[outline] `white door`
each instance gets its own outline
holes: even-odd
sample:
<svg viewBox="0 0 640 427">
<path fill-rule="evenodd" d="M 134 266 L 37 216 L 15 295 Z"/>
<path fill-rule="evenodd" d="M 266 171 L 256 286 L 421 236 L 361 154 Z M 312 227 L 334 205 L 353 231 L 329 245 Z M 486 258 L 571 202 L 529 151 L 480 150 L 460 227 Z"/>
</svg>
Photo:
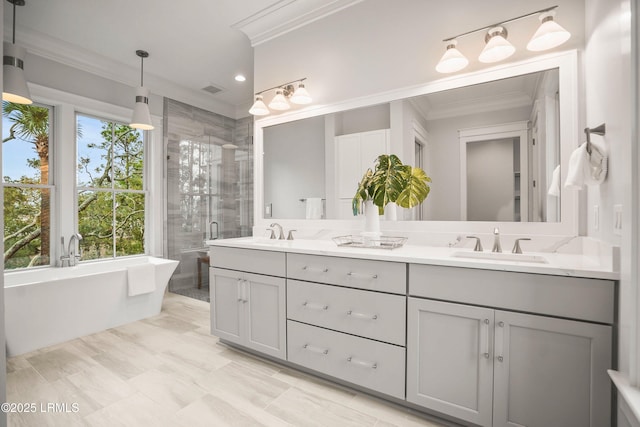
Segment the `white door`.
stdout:
<svg viewBox="0 0 640 427">
<path fill-rule="evenodd" d="M 611 367 L 611 346 L 612 328 L 608 326 L 509 312 L 495 311 L 495 339 L 494 426 L 561 427 L 587 426 L 594 427 L 611 425 L 610 413 L 611 387 L 606 370 Z"/>
<path fill-rule="evenodd" d="M 246 337 L 244 344 L 249 347 L 266 354 L 283 359 L 286 359 L 286 310 L 285 279 L 276 277 L 244 273 L 245 298 L 244 307 L 246 311 Z"/>
<path fill-rule="evenodd" d="M 357 189 L 357 185 L 361 179 L 366 169 L 361 169 L 360 160 L 360 134 L 351 134 L 336 137 L 336 146 L 337 154 L 336 158 L 337 166 L 337 194 L 340 199 L 352 199 Z"/>
<path fill-rule="evenodd" d="M 407 400 L 427 408 L 484 426 L 492 425 L 493 335 L 494 311 L 489 309 L 422 299 L 408 298 L 407 372 Z"/>
<path fill-rule="evenodd" d="M 211 330 L 214 335 L 232 342 L 238 343 L 242 343 L 243 290 L 242 286 L 243 282 L 243 273 L 216 268 L 212 268 L 210 272 L 210 294 L 211 316 Z"/>
</svg>

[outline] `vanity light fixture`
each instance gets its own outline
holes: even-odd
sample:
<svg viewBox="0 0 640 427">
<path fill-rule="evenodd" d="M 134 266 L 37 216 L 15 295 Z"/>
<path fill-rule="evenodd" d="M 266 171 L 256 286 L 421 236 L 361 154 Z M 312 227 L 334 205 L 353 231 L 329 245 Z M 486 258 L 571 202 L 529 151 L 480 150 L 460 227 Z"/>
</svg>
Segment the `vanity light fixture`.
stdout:
<svg viewBox="0 0 640 427">
<path fill-rule="evenodd" d="M 515 47 L 506 39 L 507 35 L 506 29 L 500 26 L 489 29 L 485 37 L 486 45 L 478 58 L 480 62 L 487 63 L 492 63 L 501 61 L 511 56 L 515 51 Z"/>
<path fill-rule="evenodd" d="M 296 80 L 255 93 L 255 101 L 249 111 L 250 114 L 259 116 L 268 115 L 271 110 L 283 111 L 291 108 L 289 101 L 294 104 L 301 105 L 312 103 L 312 99 L 305 87 L 304 82 L 305 78 Z M 267 108 L 264 102 L 262 94 L 275 89 L 275 96 L 269 103 Z M 293 86 L 297 82 L 297 87 Z"/>
<path fill-rule="evenodd" d="M 152 124 L 148 103 L 149 90 L 144 87 L 143 80 L 143 59 L 148 57 L 149 53 L 143 50 L 136 50 L 136 55 L 141 58 L 141 84 L 136 90 L 135 104 L 131 121 L 129 125 L 131 128 L 143 130 L 151 130 L 155 128 Z"/>
<path fill-rule="evenodd" d="M 3 89 L 2 100 L 18 104 L 33 104 L 24 73 L 24 60 L 26 52 L 24 48 L 15 44 L 16 20 L 16 6 L 25 6 L 25 0 L 6 0 L 13 5 L 13 16 L 12 43 L 3 42 Z"/>
<path fill-rule="evenodd" d="M 540 51 L 549 49 L 559 46 L 568 40 L 571 34 L 554 21 L 556 5 L 497 23 L 493 25 L 480 28 L 442 40 L 446 43 L 446 51 L 436 66 L 436 71 L 443 73 L 450 73 L 462 70 L 468 64 L 468 60 L 457 48 L 457 39 L 482 31 L 486 31 L 485 39 L 486 45 L 480 55 L 479 61 L 485 63 L 494 63 L 508 58 L 515 52 L 515 48 L 507 39 L 507 30 L 504 25 L 530 16 L 539 15 L 541 24 L 527 45 L 527 49 L 531 51 Z"/>
</svg>

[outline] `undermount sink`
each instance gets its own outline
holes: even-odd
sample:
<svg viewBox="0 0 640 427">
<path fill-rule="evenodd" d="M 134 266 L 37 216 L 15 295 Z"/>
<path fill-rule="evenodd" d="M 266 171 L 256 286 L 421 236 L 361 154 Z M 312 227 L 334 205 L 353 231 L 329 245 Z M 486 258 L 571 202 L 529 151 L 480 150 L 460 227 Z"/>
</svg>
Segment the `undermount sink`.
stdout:
<svg viewBox="0 0 640 427">
<path fill-rule="evenodd" d="M 524 262 L 544 264 L 548 263 L 548 260 L 542 256 L 539 255 L 525 254 L 507 253 L 491 252 L 455 252 L 450 256 L 459 258 L 482 259 L 500 261 Z"/>
</svg>

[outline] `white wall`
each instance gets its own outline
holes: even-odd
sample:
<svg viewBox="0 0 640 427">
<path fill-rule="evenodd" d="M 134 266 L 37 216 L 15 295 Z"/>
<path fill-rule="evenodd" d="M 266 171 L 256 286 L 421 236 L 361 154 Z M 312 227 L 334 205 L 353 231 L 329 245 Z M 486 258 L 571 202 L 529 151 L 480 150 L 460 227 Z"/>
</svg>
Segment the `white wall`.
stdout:
<svg viewBox="0 0 640 427">
<path fill-rule="evenodd" d="M 631 138 L 631 110 L 632 104 L 630 66 L 630 25 L 629 0 L 586 0 L 586 30 L 588 34 L 584 61 L 585 87 L 586 125 L 592 128 L 606 122 L 607 132 L 604 138 L 597 137 L 593 138 L 609 151 L 609 172 L 606 180 L 601 186 L 589 189 L 587 193 L 588 218 L 587 222 L 589 235 L 621 246 L 621 285 L 619 295 L 619 339 L 618 370 L 634 376 L 637 369 L 635 362 L 636 352 L 634 348 L 637 331 L 634 326 L 636 309 L 635 297 L 637 290 L 637 261 L 632 250 L 634 244 L 633 233 L 638 231 L 631 228 L 638 211 L 632 211 L 633 192 L 638 190 L 638 180 L 632 174 L 632 144 L 636 144 Z M 615 204 L 623 204 L 623 236 L 613 234 L 613 208 Z M 599 208 L 599 224 L 595 223 L 594 208 L 597 204 Z"/>
<path fill-rule="evenodd" d="M 285 124 L 272 126 L 264 129 L 264 175 L 265 179 L 264 194 L 265 205 L 272 204 L 272 217 L 281 219 L 296 218 L 305 218 L 306 203 L 300 201 L 301 198 L 318 197 L 325 198 L 325 122 L 324 117 L 315 117 Z"/>
</svg>

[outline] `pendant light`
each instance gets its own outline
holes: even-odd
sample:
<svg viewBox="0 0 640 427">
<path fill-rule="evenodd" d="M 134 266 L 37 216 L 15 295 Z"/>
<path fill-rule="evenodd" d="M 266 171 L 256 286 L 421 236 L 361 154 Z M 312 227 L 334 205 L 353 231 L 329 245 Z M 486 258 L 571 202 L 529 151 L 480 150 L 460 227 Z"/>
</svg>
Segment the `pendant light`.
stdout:
<svg viewBox="0 0 640 427">
<path fill-rule="evenodd" d="M 461 70 L 467 66 L 469 62 L 467 58 L 457 49 L 457 40 L 448 40 L 447 42 L 446 50 L 436 67 L 436 71 L 443 73 L 452 73 Z"/>
<path fill-rule="evenodd" d="M 550 49 L 558 46 L 566 42 L 571 36 L 571 34 L 561 26 L 554 21 L 555 11 L 551 10 L 541 14 L 539 17 L 541 24 L 527 45 L 527 49 L 531 51 L 541 51 Z"/>
<path fill-rule="evenodd" d="M 479 61 L 485 63 L 492 63 L 501 61 L 511 56 L 515 51 L 515 47 L 506 39 L 507 33 L 505 27 L 497 26 L 490 29 L 485 37 L 486 45 L 479 57 Z"/>
<path fill-rule="evenodd" d="M 25 6 L 25 0 L 6 0 L 13 4 L 13 16 L 12 43 L 3 42 L 3 91 L 2 100 L 19 104 L 33 104 L 24 73 L 24 60 L 26 52 L 25 49 L 15 44 L 16 20 L 16 6 Z"/>
<path fill-rule="evenodd" d="M 135 104 L 131 121 L 129 125 L 131 128 L 143 130 L 151 130 L 155 128 L 152 124 L 148 103 L 149 90 L 144 87 L 143 80 L 143 59 L 148 57 L 149 53 L 143 50 L 137 50 L 136 55 L 141 58 L 141 84 L 136 90 Z"/>
</svg>

